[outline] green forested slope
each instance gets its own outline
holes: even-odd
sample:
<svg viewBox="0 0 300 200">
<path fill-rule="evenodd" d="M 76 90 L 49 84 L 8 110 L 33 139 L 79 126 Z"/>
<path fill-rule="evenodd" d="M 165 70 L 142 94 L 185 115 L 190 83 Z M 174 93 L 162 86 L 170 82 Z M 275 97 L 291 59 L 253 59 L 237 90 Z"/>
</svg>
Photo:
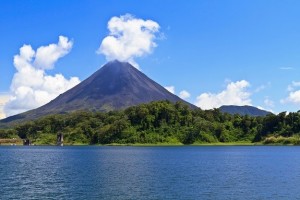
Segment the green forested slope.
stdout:
<svg viewBox="0 0 300 200">
<path fill-rule="evenodd" d="M 274 143 L 295 144 L 299 144 L 300 124 L 300 113 L 289 113 L 288 115 L 284 112 L 277 115 L 272 114 L 265 117 L 256 117 L 233 115 L 222 113 L 217 109 L 206 111 L 199 109 L 192 109 L 180 102 L 174 104 L 168 101 L 159 101 L 132 107 L 125 110 L 105 113 L 99 112 L 86 112 L 84 111 L 61 115 L 52 115 L 33 121 L 18 125 L 12 129 L 8 129 L 0 130 L 0 138 L 18 137 L 31 139 L 35 144 L 55 144 L 57 133 L 63 133 L 65 137 L 65 143 L 70 144 L 110 144 L 114 143 L 123 144 L 183 144 L 230 142 L 255 142 Z"/>
</svg>

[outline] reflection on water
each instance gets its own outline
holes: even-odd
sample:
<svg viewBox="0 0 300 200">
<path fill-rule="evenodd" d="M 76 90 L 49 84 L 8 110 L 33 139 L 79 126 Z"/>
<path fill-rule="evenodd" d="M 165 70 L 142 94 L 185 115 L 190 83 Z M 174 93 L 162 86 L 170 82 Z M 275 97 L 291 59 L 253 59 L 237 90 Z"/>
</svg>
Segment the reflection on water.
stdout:
<svg viewBox="0 0 300 200">
<path fill-rule="evenodd" d="M 35 147 L 0 147 L 0 199 L 296 199 L 300 197 L 298 187 L 300 183 L 300 147 L 203 147 Z"/>
</svg>

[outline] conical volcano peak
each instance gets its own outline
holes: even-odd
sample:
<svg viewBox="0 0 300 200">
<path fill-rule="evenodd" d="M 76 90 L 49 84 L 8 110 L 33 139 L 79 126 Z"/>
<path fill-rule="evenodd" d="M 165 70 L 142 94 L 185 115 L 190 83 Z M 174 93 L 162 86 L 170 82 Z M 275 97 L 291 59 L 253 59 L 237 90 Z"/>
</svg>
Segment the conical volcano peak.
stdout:
<svg viewBox="0 0 300 200">
<path fill-rule="evenodd" d="M 115 69 L 122 68 L 136 68 L 133 65 L 128 62 L 116 60 L 112 60 L 114 61 L 110 61 L 103 66 L 102 68 L 117 68 Z"/>
<path fill-rule="evenodd" d="M 95 73 L 101 72 L 101 74 L 106 74 L 106 76 L 111 77 L 122 74 L 131 73 L 133 73 L 133 71 L 140 71 L 133 66 L 129 63 L 127 62 L 123 62 L 116 60 L 106 63 L 98 72 Z"/>
<path fill-rule="evenodd" d="M 188 103 L 168 91 L 163 87 L 151 79 L 127 62 L 121 62 L 117 60 L 109 62 L 85 80 L 73 88 L 62 94 L 47 104 L 41 107 L 36 109 L 11 118 L 11 119 L 15 119 L 16 117 L 30 119 L 34 119 L 49 114 L 72 112 L 78 110 L 103 111 L 108 111 L 124 109 L 133 106 L 154 101 L 167 100 L 174 102 L 181 101 L 191 107 L 195 108 L 195 106 Z"/>
<path fill-rule="evenodd" d="M 104 68 L 104 66 L 111 67 L 131 67 L 129 66 L 134 67 L 128 62 L 120 61 L 116 59 L 111 61 L 110 61 L 103 66 Z"/>
</svg>

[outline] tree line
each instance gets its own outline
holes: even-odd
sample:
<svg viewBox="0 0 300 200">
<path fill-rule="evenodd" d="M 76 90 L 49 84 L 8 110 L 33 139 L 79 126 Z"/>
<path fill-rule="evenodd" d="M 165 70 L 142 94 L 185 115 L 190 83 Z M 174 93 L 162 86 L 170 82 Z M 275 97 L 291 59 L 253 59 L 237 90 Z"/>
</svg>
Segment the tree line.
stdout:
<svg viewBox="0 0 300 200">
<path fill-rule="evenodd" d="M 289 113 L 283 112 L 276 115 L 272 114 L 262 117 L 241 116 L 237 114 L 233 115 L 223 113 L 218 109 L 209 110 L 193 109 L 190 108 L 182 102 L 172 103 L 168 101 L 158 101 L 131 107 L 121 111 L 114 111 L 105 113 L 99 112 L 78 111 L 73 113 L 50 115 L 42 118 L 17 125 L 11 129 L 4 129 L 0 130 L 0 138 L 7 138 L 18 137 L 23 139 L 27 138 L 38 144 L 55 144 L 56 140 L 56 136 L 59 132 L 64 134 L 65 143 L 70 144 L 178 144 L 224 143 L 245 142 L 260 142 L 265 143 L 300 144 L 300 112 Z"/>
</svg>

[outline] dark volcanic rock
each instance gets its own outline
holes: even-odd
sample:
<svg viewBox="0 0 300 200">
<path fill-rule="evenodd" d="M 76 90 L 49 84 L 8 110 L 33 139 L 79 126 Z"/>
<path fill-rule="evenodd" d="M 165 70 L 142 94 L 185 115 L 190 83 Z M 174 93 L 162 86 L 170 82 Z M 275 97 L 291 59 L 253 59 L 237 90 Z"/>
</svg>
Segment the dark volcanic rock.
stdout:
<svg viewBox="0 0 300 200">
<path fill-rule="evenodd" d="M 108 111 L 124 109 L 128 107 L 153 101 L 166 100 L 173 102 L 181 101 L 193 108 L 197 108 L 195 106 L 188 103 L 168 91 L 163 87 L 149 78 L 144 74 L 126 62 L 113 61 L 108 63 L 88 78 L 73 88 L 58 96 L 58 97 L 42 107 L 17 115 L 2 120 L 2 122 L 8 122 L 16 120 L 19 121 L 23 119 L 34 119 L 48 114 L 65 113 L 80 110 L 101 111 L 105 112 Z"/>
</svg>

